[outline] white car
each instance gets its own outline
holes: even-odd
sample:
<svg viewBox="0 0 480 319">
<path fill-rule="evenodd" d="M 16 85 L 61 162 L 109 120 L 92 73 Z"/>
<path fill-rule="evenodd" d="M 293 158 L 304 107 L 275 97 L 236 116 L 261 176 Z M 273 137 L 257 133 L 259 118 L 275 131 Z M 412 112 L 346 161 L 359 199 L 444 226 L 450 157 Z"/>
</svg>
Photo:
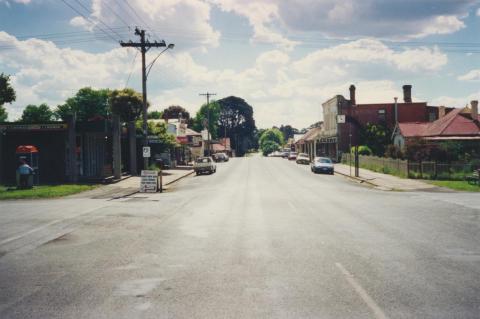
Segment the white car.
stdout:
<svg viewBox="0 0 480 319">
<path fill-rule="evenodd" d="M 334 165 L 331 159 L 326 157 L 315 157 L 314 161 L 311 164 L 311 171 L 314 173 L 324 173 L 332 175 L 334 174 Z"/>
<path fill-rule="evenodd" d="M 298 164 L 303 164 L 307 165 L 310 164 L 310 159 L 308 155 L 309 154 L 304 153 L 300 153 L 297 157 L 296 162 Z"/>
<path fill-rule="evenodd" d="M 203 173 L 207 173 L 211 174 L 216 172 L 216 165 L 214 161 L 211 157 L 199 157 L 195 162 L 193 167 L 196 174 L 197 175 L 199 175 Z"/>
</svg>

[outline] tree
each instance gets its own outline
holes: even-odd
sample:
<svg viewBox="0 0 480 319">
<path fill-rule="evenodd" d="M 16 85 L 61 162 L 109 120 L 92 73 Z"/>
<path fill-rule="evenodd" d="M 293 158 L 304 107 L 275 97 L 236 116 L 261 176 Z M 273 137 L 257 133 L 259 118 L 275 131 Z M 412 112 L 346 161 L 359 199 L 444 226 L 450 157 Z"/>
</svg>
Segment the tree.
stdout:
<svg viewBox="0 0 480 319">
<path fill-rule="evenodd" d="M 86 87 L 79 90 L 74 97 L 68 98 L 64 105 L 58 105 L 55 111 L 55 116 L 60 119 L 66 120 L 67 116 L 75 113 L 78 121 L 87 121 L 97 117 L 108 118 L 109 108 L 108 97 L 109 99 L 109 89 L 104 89 L 96 90 L 89 87 Z"/>
<path fill-rule="evenodd" d="M 385 124 L 374 124 L 368 123 L 360 132 L 361 136 L 362 144 L 368 146 L 372 151 L 374 155 L 378 156 L 382 156 L 385 154 L 386 146 L 391 144 L 391 132 Z"/>
<path fill-rule="evenodd" d="M 24 109 L 20 120 L 21 122 L 30 123 L 42 123 L 52 121 L 54 114 L 47 104 L 44 103 L 38 106 L 34 105 L 27 105 L 25 109 Z"/>
<path fill-rule="evenodd" d="M 147 115 L 148 119 L 162 119 L 163 115 L 164 114 L 160 111 L 150 111 L 152 112 L 147 112 Z"/>
<path fill-rule="evenodd" d="M 4 107 L 0 105 L 0 122 L 6 122 L 8 118 L 8 113 Z"/>
<path fill-rule="evenodd" d="M 127 88 L 122 90 L 115 90 L 109 93 L 109 101 L 110 109 L 113 114 L 119 115 L 122 122 L 128 122 L 137 120 L 141 116 L 143 107 L 143 96 L 139 93 L 132 89 Z"/>
<path fill-rule="evenodd" d="M 8 116 L 8 114 L 4 106 L 4 104 L 14 102 L 16 99 L 16 95 L 15 91 L 11 85 L 10 82 L 10 76 L 3 73 L 1 73 L 0 76 L 0 122 L 3 122 L 7 120 Z"/>
<path fill-rule="evenodd" d="M 175 119 L 179 119 L 181 115 L 183 120 L 184 119 L 188 121 L 190 119 L 190 115 L 188 111 L 184 108 L 180 106 L 176 105 L 172 105 L 167 108 L 163 110 L 163 114 L 162 118 L 166 120 Z"/>
<path fill-rule="evenodd" d="M 255 132 L 256 128 L 253 116 L 253 108 L 244 100 L 238 97 L 232 96 L 218 100 L 220 107 L 220 112 L 218 120 L 218 128 L 217 137 L 229 137 L 231 142 L 232 147 L 236 150 L 237 155 L 241 156 L 249 149 L 255 147 Z"/>
<path fill-rule="evenodd" d="M 298 130 L 294 128 L 290 125 L 281 125 L 279 129 L 282 133 L 284 137 L 285 142 L 286 141 L 290 138 L 294 138 L 294 134 L 298 134 Z"/>
<path fill-rule="evenodd" d="M 173 149 L 176 145 L 176 138 L 174 135 L 167 132 L 167 124 L 159 122 L 155 123 L 149 120 L 147 128 L 147 133 L 149 136 L 154 135 L 158 137 L 159 143 L 154 144 L 159 146 L 159 151 L 162 152 Z M 138 135 L 142 134 L 143 130 L 143 122 L 139 119 L 136 123 L 136 130 Z"/>
<path fill-rule="evenodd" d="M 272 152 L 277 150 L 284 144 L 284 140 L 282 132 L 278 129 L 277 128 L 273 128 L 264 131 L 259 140 L 259 146 L 265 156 Z"/>
<path fill-rule="evenodd" d="M 213 139 L 216 139 L 218 135 L 218 121 L 220 114 L 220 106 L 215 100 L 208 105 L 206 104 L 202 105 L 198 112 L 197 112 L 195 117 L 193 121 L 193 129 L 199 132 L 204 129 L 204 123 L 208 122 L 208 118 L 210 118 L 210 122 L 208 124 L 208 128 L 210 132 Z"/>
</svg>

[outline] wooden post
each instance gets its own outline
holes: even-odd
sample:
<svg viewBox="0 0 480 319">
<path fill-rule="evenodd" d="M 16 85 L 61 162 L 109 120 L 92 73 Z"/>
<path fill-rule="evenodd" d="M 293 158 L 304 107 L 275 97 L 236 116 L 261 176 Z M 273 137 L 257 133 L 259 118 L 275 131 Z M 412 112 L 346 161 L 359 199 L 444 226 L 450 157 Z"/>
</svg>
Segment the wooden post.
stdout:
<svg viewBox="0 0 480 319">
<path fill-rule="evenodd" d="M 120 179 L 122 174 L 121 159 L 121 134 L 120 119 L 118 115 L 112 115 L 112 139 L 113 171 L 114 177 L 117 181 Z"/>
<path fill-rule="evenodd" d="M 3 160 L 3 156 L 2 156 L 4 153 L 3 146 L 3 142 L 2 144 L 4 137 L 4 131 L 0 129 L 0 184 L 4 183 L 3 176 L 3 172 L 5 168 L 4 169 Z"/>
<path fill-rule="evenodd" d="M 68 181 L 72 183 L 78 182 L 78 174 L 76 154 L 76 115 L 69 115 L 67 118 L 67 124 L 68 128 L 67 137 L 67 142 L 68 148 L 67 159 L 69 176 L 67 176 Z"/>
<path fill-rule="evenodd" d="M 137 153 L 136 136 L 136 132 L 135 121 L 134 123 L 133 121 L 128 123 L 128 128 L 129 160 L 129 166 L 130 174 L 133 175 L 138 175 L 137 160 Z"/>
</svg>

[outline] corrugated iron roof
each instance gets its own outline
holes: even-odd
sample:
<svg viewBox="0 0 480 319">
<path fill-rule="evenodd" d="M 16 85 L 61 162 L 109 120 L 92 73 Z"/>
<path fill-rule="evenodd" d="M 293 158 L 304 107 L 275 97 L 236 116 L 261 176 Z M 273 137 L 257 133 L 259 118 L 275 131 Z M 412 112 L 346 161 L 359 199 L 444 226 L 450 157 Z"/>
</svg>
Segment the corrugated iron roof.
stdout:
<svg viewBox="0 0 480 319">
<path fill-rule="evenodd" d="M 399 123 L 399 128 L 402 135 L 406 137 L 423 137 L 446 136 L 465 136 L 480 135 L 480 126 L 472 120 L 470 113 L 471 112 L 465 113 L 465 109 L 454 109 L 443 117 L 431 123 Z"/>
</svg>

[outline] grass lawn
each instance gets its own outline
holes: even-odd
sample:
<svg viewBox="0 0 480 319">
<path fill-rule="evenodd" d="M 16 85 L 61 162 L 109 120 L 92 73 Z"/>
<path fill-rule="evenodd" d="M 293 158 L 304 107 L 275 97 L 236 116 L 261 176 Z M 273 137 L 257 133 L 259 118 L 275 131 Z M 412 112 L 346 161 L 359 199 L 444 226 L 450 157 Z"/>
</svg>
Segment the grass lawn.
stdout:
<svg viewBox="0 0 480 319">
<path fill-rule="evenodd" d="M 467 181 L 427 181 L 430 183 L 437 186 L 444 187 L 452 189 L 461 191 L 480 192 L 480 186 L 476 185 L 469 184 Z"/>
<path fill-rule="evenodd" d="M 30 199 L 51 198 L 60 197 L 74 194 L 85 191 L 90 190 L 97 186 L 91 185 L 73 185 L 55 185 L 51 186 L 47 185 L 34 187 L 33 189 L 17 190 L 14 188 L 7 189 L 9 188 L 0 185 L 0 200 L 15 199 Z"/>
</svg>

